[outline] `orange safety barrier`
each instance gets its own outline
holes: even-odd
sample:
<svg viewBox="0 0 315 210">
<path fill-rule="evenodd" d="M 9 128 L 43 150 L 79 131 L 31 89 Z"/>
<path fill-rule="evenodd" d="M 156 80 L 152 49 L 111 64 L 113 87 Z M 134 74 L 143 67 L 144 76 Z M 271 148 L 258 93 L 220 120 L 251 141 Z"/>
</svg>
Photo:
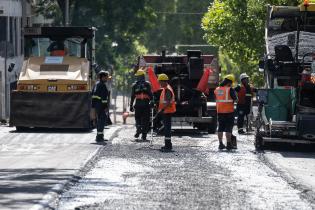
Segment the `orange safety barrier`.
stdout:
<svg viewBox="0 0 315 210">
<path fill-rule="evenodd" d="M 158 92 L 156 91 L 160 90 L 160 85 L 156 76 L 154 72 L 152 67 L 149 67 L 147 71 L 149 80 L 151 84 L 152 90 L 152 92 Z"/>
<path fill-rule="evenodd" d="M 198 84 L 197 89 L 198 90 L 201 92 L 206 93 L 208 86 L 208 81 L 209 77 L 212 73 L 213 72 L 211 68 L 206 68 L 204 71 L 203 75 L 200 80 Z"/>
</svg>

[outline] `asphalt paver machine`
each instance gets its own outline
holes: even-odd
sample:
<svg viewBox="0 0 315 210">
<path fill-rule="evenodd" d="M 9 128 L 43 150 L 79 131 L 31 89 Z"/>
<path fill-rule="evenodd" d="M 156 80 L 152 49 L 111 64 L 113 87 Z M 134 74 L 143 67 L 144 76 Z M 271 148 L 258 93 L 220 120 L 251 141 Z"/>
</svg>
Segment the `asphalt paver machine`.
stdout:
<svg viewBox="0 0 315 210">
<path fill-rule="evenodd" d="M 260 61 L 259 69 L 264 72 L 265 82 L 265 87 L 258 90 L 257 98 L 259 103 L 258 114 L 256 122 L 256 131 L 255 145 L 256 149 L 263 149 L 268 143 L 311 144 L 315 144 L 315 41 L 315 3 L 303 2 L 305 3 L 297 7 L 279 6 L 268 6 L 268 16 L 265 35 L 266 49 L 264 60 Z"/>
<path fill-rule="evenodd" d="M 213 90 L 218 86 L 219 80 L 219 69 L 217 57 L 216 55 L 203 55 L 200 50 L 187 50 L 187 54 L 177 54 L 167 55 L 164 50 L 161 55 L 146 55 L 139 57 L 137 68 L 140 66 L 152 66 L 156 75 L 163 74 L 161 73 L 167 74 L 170 79 L 169 82 L 174 91 L 176 103 L 176 112 L 172 118 L 173 122 L 182 125 L 190 125 L 199 130 L 211 133 L 215 133 L 217 125 L 216 105 Z M 198 90 L 197 87 L 203 77 L 207 69 L 211 69 L 209 76 L 205 83 L 207 83 L 207 91 L 203 92 Z M 155 93 L 155 97 L 158 101 L 160 92 Z"/>
</svg>

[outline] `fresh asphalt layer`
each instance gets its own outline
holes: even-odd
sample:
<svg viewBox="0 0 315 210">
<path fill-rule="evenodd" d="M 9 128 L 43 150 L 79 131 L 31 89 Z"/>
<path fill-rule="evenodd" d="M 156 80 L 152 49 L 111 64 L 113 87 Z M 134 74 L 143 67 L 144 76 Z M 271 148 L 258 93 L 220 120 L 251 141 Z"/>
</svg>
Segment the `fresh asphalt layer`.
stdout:
<svg viewBox="0 0 315 210">
<path fill-rule="evenodd" d="M 97 156 L 100 151 L 104 148 L 104 144 L 95 144 L 95 139 L 96 131 L 84 132 L 76 130 L 30 130 L 26 132 L 16 132 L 15 128 L 5 127 L 0 127 L 0 209 L 34 209 L 51 208 L 55 201 L 56 197 L 71 180 L 80 175 L 80 171 L 84 169 L 87 164 Z M 105 130 L 105 134 L 106 138 L 113 138 L 119 129 L 117 125 Z"/>
<path fill-rule="evenodd" d="M 119 133 L 102 151 L 99 160 L 95 162 L 95 167 L 87 173 L 83 178 L 76 182 L 63 193 L 58 202 L 58 209 L 78 209 L 82 210 L 107 209 L 294 209 L 298 210 L 305 209 L 315 209 L 313 194 L 314 196 L 313 180 L 308 179 L 309 174 L 315 174 L 314 160 L 314 153 L 298 153 L 305 155 L 298 160 L 289 157 L 290 163 L 295 167 L 290 168 L 285 155 L 270 156 L 277 151 L 267 151 L 261 154 L 255 151 L 253 143 L 254 135 L 238 136 L 238 150 L 230 152 L 217 150 L 218 144 L 216 135 L 201 134 L 194 132 L 175 132 L 173 139 L 174 152 L 168 153 L 162 153 L 158 150 L 163 144 L 163 137 L 154 137 L 153 146 L 148 142 L 140 142 L 133 139 L 134 128 L 126 126 Z M 295 171 L 307 172 L 305 179 L 300 179 L 301 174 Z M 293 152 L 287 151 L 291 156 Z"/>
</svg>

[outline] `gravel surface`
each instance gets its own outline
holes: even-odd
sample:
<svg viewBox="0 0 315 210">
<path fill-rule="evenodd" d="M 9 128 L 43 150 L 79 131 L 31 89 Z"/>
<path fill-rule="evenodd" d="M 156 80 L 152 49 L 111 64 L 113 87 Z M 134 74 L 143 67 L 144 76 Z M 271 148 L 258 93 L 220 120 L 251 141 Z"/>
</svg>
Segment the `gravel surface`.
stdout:
<svg viewBox="0 0 315 210">
<path fill-rule="evenodd" d="M 102 156 L 93 169 L 89 172 L 78 183 L 74 183 L 70 189 L 62 194 L 59 204 L 59 209 L 185 209 L 300 209 L 315 209 L 314 204 L 307 200 L 301 191 L 295 188 L 275 170 L 266 165 L 254 149 L 252 141 L 253 136 L 239 136 L 239 150 L 231 152 L 224 151 L 220 152 L 217 148 L 218 144 L 216 135 L 199 134 L 191 131 L 177 132 L 173 140 L 174 153 L 162 153 L 158 150 L 163 144 L 163 137 L 155 137 L 153 147 L 150 147 L 148 142 L 136 142 L 133 137 L 134 128 L 126 126 L 113 141 L 107 145 Z"/>
</svg>

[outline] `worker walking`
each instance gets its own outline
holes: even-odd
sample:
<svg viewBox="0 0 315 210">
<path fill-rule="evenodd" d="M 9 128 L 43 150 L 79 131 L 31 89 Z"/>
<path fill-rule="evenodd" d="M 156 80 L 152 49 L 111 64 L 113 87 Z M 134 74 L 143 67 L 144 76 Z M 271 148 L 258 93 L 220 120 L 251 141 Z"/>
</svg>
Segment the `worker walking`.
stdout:
<svg viewBox="0 0 315 210">
<path fill-rule="evenodd" d="M 106 83 L 109 77 L 109 73 L 110 72 L 101 70 L 98 74 L 99 78 L 99 80 L 95 85 L 93 88 L 92 93 L 92 108 L 94 108 L 96 112 L 97 126 L 97 131 L 96 142 L 97 142 L 108 141 L 104 139 L 104 128 L 106 124 L 107 116 L 106 114 L 109 107 L 108 104 L 109 97 L 109 93 L 107 88 Z"/>
<path fill-rule="evenodd" d="M 172 116 L 176 111 L 175 95 L 173 90 L 171 86 L 168 83 L 169 79 L 167 75 L 165 74 L 161 74 L 158 76 L 158 80 L 161 86 L 162 90 L 160 97 L 158 110 L 162 115 L 164 127 L 165 145 L 166 146 L 161 147 L 161 151 L 164 152 L 170 152 L 172 151 L 171 132 L 172 120 Z"/>
<path fill-rule="evenodd" d="M 142 134 L 141 138 L 144 142 L 145 141 L 150 128 L 150 103 L 153 98 L 151 87 L 150 83 L 147 81 L 145 81 L 145 71 L 141 69 L 139 69 L 136 73 L 135 75 L 137 79 L 137 81 L 132 85 L 132 89 L 130 105 L 130 110 L 131 112 L 135 111 L 136 131 L 136 135 L 135 133 L 134 137 L 137 138 Z"/>
<path fill-rule="evenodd" d="M 234 125 L 234 104 L 237 100 L 237 95 L 234 89 L 232 88 L 232 84 L 233 84 L 235 80 L 234 75 L 230 74 L 226 76 L 225 76 L 223 81 L 220 85 L 220 86 L 216 88 L 214 92 L 216 97 L 216 106 L 218 118 L 218 129 L 219 149 L 221 150 L 226 148 L 227 150 L 236 149 L 236 147 L 233 147 L 231 140 L 233 127 Z M 225 146 L 222 141 L 224 131 L 226 136 L 227 145 Z"/>
<path fill-rule="evenodd" d="M 240 76 L 241 85 L 238 85 L 235 89 L 238 95 L 237 112 L 237 121 L 238 133 L 240 134 L 244 134 L 246 133 L 243 128 L 244 126 L 244 118 L 247 117 L 247 119 L 251 111 L 252 105 L 252 100 L 253 92 L 255 92 L 255 88 L 252 88 L 249 83 L 249 77 L 246 73 L 242 73 Z"/>
</svg>

